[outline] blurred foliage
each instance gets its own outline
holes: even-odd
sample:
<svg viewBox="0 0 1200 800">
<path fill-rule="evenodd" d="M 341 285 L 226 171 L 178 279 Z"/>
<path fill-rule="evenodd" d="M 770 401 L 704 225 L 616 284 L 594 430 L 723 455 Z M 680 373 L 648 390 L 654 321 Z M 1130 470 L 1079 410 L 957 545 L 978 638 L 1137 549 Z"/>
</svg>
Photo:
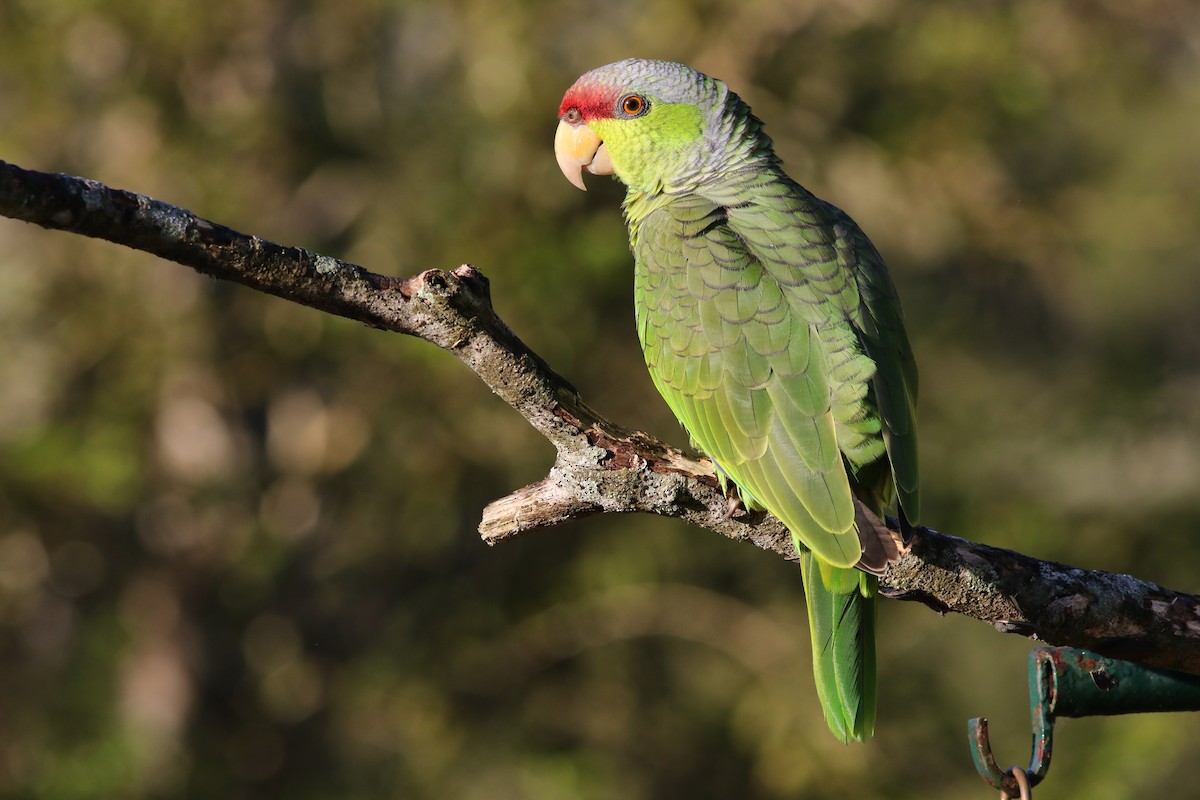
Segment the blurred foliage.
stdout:
<svg viewBox="0 0 1200 800">
<path fill-rule="evenodd" d="M 425 343 L 378 333 L 109 245 L 1 220 L 0 249 L 0 794 L 7 797 L 604 798 L 989 797 L 966 756 L 965 718 L 989 714 L 1001 761 L 1026 758 L 1025 640 L 905 603 L 882 608 L 880 728 L 871 745 L 843 748 L 823 728 L 811 684 L 799 572 L 776 557 L 655 517 L 594 519 L 489 550 L 473 532 L 483 505 L 546 472 L 552 450 L 454 360 Z M 921 365 L 926 524 L 980 541 L 1195 590 L 1200 542 L 1200 7 L 1189 0 L 1078 2 L 725 1 L 249 0 L 204 3 L 131 0 L 3 0 L 0 12 L 0 157 L 25 167 L 79 174 L 178 204 L 233 227 L 400 275 L 471 261 L 491 277 L 497 308 L 520 334 L 612 418 L 684 442 L 644 373 L 632 326 L 631 269 L 614 183 L 579 194 L 559 176 L 549 148 L 560 93 L 584 70 L 631 54 L 681 60 L 729 81 L 763 117 L 794 177 L 855 215 L 891 262 Z M 1065 723 L 1044 796 L 1195 797 L 1200 735 L 1196 714 Z"/>
</svg>

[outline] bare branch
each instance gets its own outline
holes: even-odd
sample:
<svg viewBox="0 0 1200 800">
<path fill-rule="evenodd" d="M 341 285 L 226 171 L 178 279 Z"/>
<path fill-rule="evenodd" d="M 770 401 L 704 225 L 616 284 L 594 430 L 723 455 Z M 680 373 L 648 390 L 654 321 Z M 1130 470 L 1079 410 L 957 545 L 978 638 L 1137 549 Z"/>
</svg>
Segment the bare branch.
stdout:
<svg viewBox="0 0 1200 800">
<path fill-rule="evenodd" d="M 447 272 L 433 269 L 403 280 L 381 276 L 349 263 L 239 233 L 162 202 L 83 179 L 30 171 L 0 162 L 0 215 L 119 243 L 279 297 L 380 328 L 419 337 L 454 354 L 555 446 L 559 454 L 547 477 L 487 506 L 479 530 L 488 544 L 595 513 L 647 512 L 684 519 L 706 529 L 793 559 L 790 535 L 778 520 L 760 512 L 730 516 L 709 462 L 692 457 L 644 433 L 628 430 L 608 421 L 585 404 L 573 388 L 520 340 L 492 309 L 487 278 L 469 265 Z M 918 601 L 942 612 L 953 611 L 987 622 L 1000 630 L 1034 637 L 1050 643 L 1089 648 L 1111 656 L 1200 674 L 1200 599 L 1127 576 L 1080 569 L 962 540 L 923 528 L 916 531 L 900 562 L 890 566 L 880 582 L 886 596 Z"/>
</svg>

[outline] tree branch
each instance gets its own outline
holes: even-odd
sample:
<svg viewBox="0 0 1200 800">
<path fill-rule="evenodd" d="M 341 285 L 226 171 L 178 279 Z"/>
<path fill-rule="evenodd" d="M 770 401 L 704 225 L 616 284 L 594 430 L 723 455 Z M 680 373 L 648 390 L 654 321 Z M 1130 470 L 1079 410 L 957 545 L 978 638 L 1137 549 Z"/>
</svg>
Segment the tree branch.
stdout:
<svg viewBox="0 0 1200 800">
<path fill-rule="evenodd" d="M 479 529 L 484 541 L 493 544 L 523 533 L 598 513 L 646 512 L 687 520 L 712 532 L 794 559 L 790 535 L 778 520 L 761 512 L 730 515 L 709 461 L 697 459 L 650 436 L 615 425 L 588 407 L 574 388 L 525 345 L 493 311 L 487 278 L 468 264 L 450 272 L 430 270 L 403 280 L 379 275 L 353 264 L 242 234 L 165 203 L 81 178 L 23 170 L 0 160 L 0 215 L 122 244 L 279 297 L 380 328 L 425 339 L 455 355 L 556 447 L 558 456 L 547 477 L 487 506 Z M 886 596 L 921 602 L 941 612 L 953 611 L 990 623 L 998 629 L 1152 665 L 1200 674 L 1200 597 L 1176 592 L 1129 576 L 1073 568 L 920 528 L 880 581 Z"/>
</svg>

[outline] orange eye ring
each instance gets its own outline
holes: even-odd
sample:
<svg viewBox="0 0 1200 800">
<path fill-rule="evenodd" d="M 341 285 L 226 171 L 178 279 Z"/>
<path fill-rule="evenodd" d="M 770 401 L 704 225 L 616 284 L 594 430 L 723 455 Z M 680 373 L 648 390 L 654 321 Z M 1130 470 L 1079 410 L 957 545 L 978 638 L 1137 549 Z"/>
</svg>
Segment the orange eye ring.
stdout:
<svg viewBox="0 0 1200 800">
<path fill-rule="evenodd" d="M 643 96 L 636 94 L 625 95 L 620 101 L 619 108 L 622 116 L 629 117 L 636 117 L 646 112 L 649 106 L 648 101 Z"/>
</svg>

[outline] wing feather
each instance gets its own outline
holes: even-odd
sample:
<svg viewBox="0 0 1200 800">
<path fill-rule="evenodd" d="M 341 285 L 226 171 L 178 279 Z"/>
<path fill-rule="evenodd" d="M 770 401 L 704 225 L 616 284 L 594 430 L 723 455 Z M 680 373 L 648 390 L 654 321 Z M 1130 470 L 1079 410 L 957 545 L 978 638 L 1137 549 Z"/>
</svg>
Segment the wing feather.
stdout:
<svg viewBox="0 0 1200 800">
<path fill-rule="evenodd" d="M 694 315 L 672 324 L 676 330 L 642 333 L 647 360 L 659 388 L 696 443 L 719 464 L 737 486 L 781 518 L 802 544 L 833 564 L 850 567 L 860 558 L 849 481 L 840 458 L 829 383 L 827 359 L 817 327 L 796 313 L 787 291 L 729 226 L 723 209 L 699 199 L 661 208 L 643 221 L 635 247 L 638 264 L 639 297 L 644 303 L 659 302 L 659 309 L 639 309 L 641 331 L 675 315 L 659 313 L 687 307 Z M 688 274 L 682 279 L 666 279 L 656 275 L 682 261 Z M 671 297 L 640 291 L 641 284 L 672 285 Z"/>
<path fill-rule="evenodd" d="M 850 569 L 863 554 L 855 526 L 854 492 L 880 512 L 894 485 L 905 517 L 914 522 L 919 512 L 915 428 L 916 372 L 894 288 L 875 249 L 848 217 L 786 179 L 765 183 L 757 201 L 723 205 L 696 195 L 672 199 L 640 219 L 632 236 L 637 265 L 638 330 L 655 384 L 695 442 L 735 484 L 748 504 L 764 507 L 780 518 L 792 532 L 804 568 L 817 687 L 829 726 L 842 741 L 863 739 L 872 733 L 875 705 L 874 578 Z M 886 456 L 891 469 L 876 468 Z"/>
</svg>

